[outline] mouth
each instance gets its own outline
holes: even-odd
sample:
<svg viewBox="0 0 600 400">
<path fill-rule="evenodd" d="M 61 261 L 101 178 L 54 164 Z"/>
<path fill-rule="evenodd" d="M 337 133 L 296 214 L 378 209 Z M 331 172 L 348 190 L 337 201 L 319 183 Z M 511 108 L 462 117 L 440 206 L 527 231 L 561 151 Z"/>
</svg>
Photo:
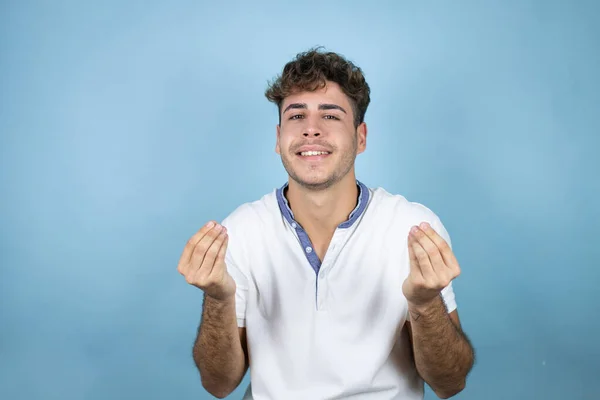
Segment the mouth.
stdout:
<svg viewBox="0 0 600 400">
<path fill-rule="evenodd" d="M 328 157 L 331 153 L 326 151 L 303 151 L 301 152 L 296 153 L 296 154 L 300 159 L 308 161 L 318 161 Z"/>
<path fill-rule="evenodd" d="M 326 151 L 305 151 L 301 152 L 298 152 L 297 155 L 304 157 L 320 156 L 329 155 L 330 153 Z"/>
</svg>

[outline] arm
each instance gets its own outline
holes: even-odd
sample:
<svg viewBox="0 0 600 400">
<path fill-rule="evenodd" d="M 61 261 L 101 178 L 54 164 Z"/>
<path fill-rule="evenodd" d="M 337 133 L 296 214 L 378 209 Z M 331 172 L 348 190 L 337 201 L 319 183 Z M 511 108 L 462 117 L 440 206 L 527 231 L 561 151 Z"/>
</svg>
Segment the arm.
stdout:
<svg viewBox="0 0 600 400">
<path fill-rule="evenodd" d="M 440 398 L 450 398 L 464 389 L 466 382 L 466 378 L 474 363 L 474 351 L 468 339 L 461 329 L 458 314 L 456 310 L 448 314 L 442 299 L 439 295 L 431 304 L 423 307 L 409 307 L 411 322 L 407 323 L 408 332 L 412 343 L 417 371 L 424 380 Z"/>
<path fill-rule="evenodd" d="M 235 298 L 231 297 L 223 301 L 215 300 L 205 294 L 202 319 L 193 348 L 193 359 L 199 371 L 204 388 L 213 395 L 219 398 L 223 398 L 230 394 L 240 383 L 248 369 L 248 362 L 245 335 L 245 328 L 238 328 L 236 320 L 235 307 Z"/>
<path fill-rule="evenodd" d="M 227 251 L 228 239 L 227 231 L 223 226 L 211 221 L 190 238 L 179 261 L 178 270 L 185 277 L 187 282 L 203 291 L 204 295 L 202 318 L 193 347 L 193 358 L 200 374 L 202 384 L 207 391 L 218 398 L 226 397 L 239 385 L 247 369 L 245 329 L 238 329 L 236 318 L 236 300 L 237 285 L 229 273 L 225 260 Z"/>
<path fill-rule="evenodd" d="M 403 291 L 407 299 L 410 323 L 407 324 L 413 347 L 416 368 L 421 376 L 441 399 L 452 397 L 464 389 L 467 376 L 474 363 L 474 350 L 466 336 L 462 331 L 456 309 L 449 314 L 443 296 L 443 289 L 449 287 L 451 283 L 460 273 L 460 267 L 450 247 L 449 240 L 445 240 L 427 222 L 412 228 L 408 238 L 408 247 L 410 259 L 410 273 L 403 285 Z M 447 234 L 440 223 L 439 229 L 445 237 Z M 445 296 L 451 296 L 449 290 Z"/>
</svg>

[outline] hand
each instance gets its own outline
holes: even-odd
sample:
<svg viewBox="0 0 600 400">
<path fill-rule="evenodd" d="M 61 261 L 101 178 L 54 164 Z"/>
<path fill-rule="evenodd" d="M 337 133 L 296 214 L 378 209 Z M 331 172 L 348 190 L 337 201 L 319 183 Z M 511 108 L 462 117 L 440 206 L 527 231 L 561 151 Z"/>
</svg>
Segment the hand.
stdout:
<svg viewBox="0 0 600 400">
<path fill-rule="evenodd" d="M 410 272 L 403 284 L 403 293 L 411 306 L 421 307 L 430 304 L 450 282 L 460 274 L 460 267 L 448 243 L 427 223 L 423 223 L 418 226 L 412 227 L 408 237 L 408 247 L 410 259 Z"/>
<path fill-rule="evenodd" d="M 211 221 L 190 238 L 185 247 L 178 265 L 178 272 L 183 275 L 188 283 L 199 288 L 205 292 L 205 294 L 217 300 L 225 300 L 234 295 L 236 288 L 235 282 L 227 270 L 225 262 L 225 257 L 228 241 L 228 236 L 225 228 L 215 222 Z"/>
</svg>

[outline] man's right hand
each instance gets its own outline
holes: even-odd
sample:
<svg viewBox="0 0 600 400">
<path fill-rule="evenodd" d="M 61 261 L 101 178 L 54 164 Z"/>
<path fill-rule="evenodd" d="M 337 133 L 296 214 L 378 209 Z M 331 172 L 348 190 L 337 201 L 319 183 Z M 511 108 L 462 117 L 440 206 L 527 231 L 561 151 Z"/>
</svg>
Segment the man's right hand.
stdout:
<svg viewBox="0 0 600 400">
<path fill-rule="evenodd" d="M 180 259 L 178 266 L 178 272 L 183 275 L 188 283 L 199 288 L 205 292 L 205 294 L 217 300 L 226 300 L 235 294 L 236 286 L 234 280 L 228 272 L 225 262 L 225 257 L 228 241 L 228 236 L 225 228 L 212 220 L 192 236 L 186 245 Z"/>
</svg>

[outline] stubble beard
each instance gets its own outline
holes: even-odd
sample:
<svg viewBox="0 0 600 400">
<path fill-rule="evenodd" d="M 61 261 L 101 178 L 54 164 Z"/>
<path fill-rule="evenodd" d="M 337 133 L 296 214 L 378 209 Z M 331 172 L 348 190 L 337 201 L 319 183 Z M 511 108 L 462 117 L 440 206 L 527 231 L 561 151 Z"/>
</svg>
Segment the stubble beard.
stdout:
<svg viewBox="0 0 600 400">
<path fill-rule="evenodd" d="M 292 166 L 291 159 L 297 155 L 291 154 L 288 156 L 281 155 L 282 163 L 290 178 L 303 188 L 312 191 L 322 191 L 330 188 L 342 180 L 352 169 L 354 165 L 357 149 L 357 139 L 355 135 L 351 148 L 347 151 L 342 153 L 340 161 L 330 175 L 319 181 L 310 181 L 302 179 Z M 338 154 L 336 150 L 334 154 Z"/>
</svg>

